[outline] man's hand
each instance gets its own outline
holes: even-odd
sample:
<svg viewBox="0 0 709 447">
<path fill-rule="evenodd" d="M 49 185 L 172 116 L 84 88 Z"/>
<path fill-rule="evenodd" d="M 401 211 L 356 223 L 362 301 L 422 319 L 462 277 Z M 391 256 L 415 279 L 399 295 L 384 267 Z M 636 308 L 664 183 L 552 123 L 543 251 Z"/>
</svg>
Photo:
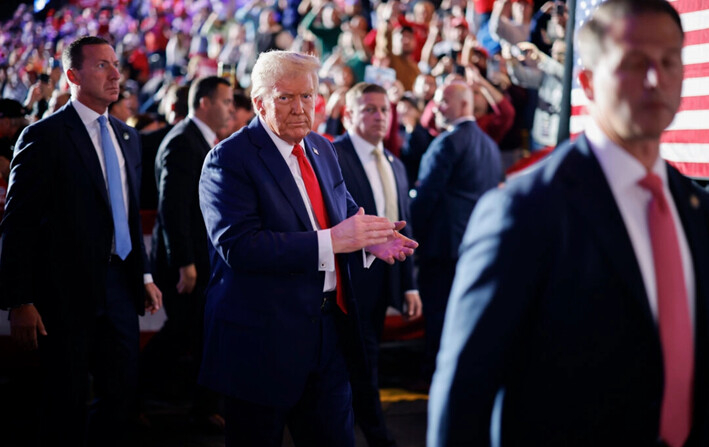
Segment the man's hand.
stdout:
<svg viewBox="0 0 709 447">
<path fill-rule="evenodd" d="M 413 254 L 414 250 L 419 244 L 415 241 L 406 237 L 398 232 L 407 225 L 405 221 L 400 221 L 395 223 L 395 228 L 391 235 L 383 242 L 371 245 L 365 247 L 368 252 L 389 264 L 393 264 L 396 260 L 403 261 L 409 256 Z"/>
<path fill-rule="evenodd" d="M 331 235 L 333 250 L 334 254 L 341 253 L 350 253 L 372 245 L 383 244 L 393 237 L 395 232 L 395 225 L 385 218 L 371 215 L 365 215 L 362 207 L 356 214 L 350 217 L 331 228 Z"/>
<path fill-rule="evenodd" d="M 180 294 L 188 294 L 192 292 L 196 284 L 197 274 L 195 264 L 191 264 L 179 268 L 179 280 L 176 286 L 177 292 Z"/>
<path fill-rule="evenodd" d="M 22 349 L 29 350 L 37 349 L 38 345 L 38 338 L 37 333 L 46 336 L 47 334 L 41 318 L 36 308 L 33 304 L 26 304 L 10 310 L 11 337 L 15 342 L 19 344 Z"/>
<path fill-rule="evenodd" d="M 411 291 L 405 293 L 404 298 L 404 312 L 402 315 L 405 320 L 414 320 L 421 317 L 422 313 L 422 305 L 419 293 L 418 291 Z"/>
<path fill-rule="evenodd" d="M 162 294 L 158 287 L 152 282 L 144 284 L 145 290 L 145 309 L 151 314 L 155 314 L 162 306 Z"/>
</svg>

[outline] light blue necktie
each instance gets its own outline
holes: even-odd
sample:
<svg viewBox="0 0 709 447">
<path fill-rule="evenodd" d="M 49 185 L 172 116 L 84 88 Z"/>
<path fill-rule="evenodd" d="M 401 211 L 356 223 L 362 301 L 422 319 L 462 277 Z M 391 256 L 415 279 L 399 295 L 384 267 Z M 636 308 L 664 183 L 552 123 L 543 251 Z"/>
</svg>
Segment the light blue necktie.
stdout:
<svg viewBox="0 0 709 447">
<path fill-rule="evenodd" d="M 110 134 L 106 125 L 107 121 L 106 117 L 102 115 L 98 119 L 101 131 L 101 143 L 104 156 L 110 201 L 114 226 L 115 246 L 115 252 L 123 260 L 127 257 L 132 248 L 128 223 L 127 214 L 125 209 L 119 163 L 117 155 Z"/>
</svg>

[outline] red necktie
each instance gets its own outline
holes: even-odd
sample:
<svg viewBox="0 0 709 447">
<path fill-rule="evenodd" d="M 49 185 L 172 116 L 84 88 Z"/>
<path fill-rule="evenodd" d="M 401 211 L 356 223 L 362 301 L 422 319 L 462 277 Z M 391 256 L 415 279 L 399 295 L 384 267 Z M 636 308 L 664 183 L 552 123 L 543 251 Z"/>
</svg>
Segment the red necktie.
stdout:
<svg viewBox="0 0 709 447">
<path fill-rule="evenodd" d="M 305 155 L 302 146 L 298 144 L 294 146 L 292 153 L 296 156 L 307 193 L 317 221 L 321 229 L 330 228 L 330 223 L 325 208 L 321 190 L 317 179 L 311 165 Z M 337 303 L 343 313 L 347 314 L 346 304 L 345 302 L 339 266 L 336 261 L 335 267 L 337 286 L 336 284 Z"/>
<path fill-rule="evenodd" d="M 689 314 L 687 294 L 679 245 L 673 217 L 663 191 L 662 181 L 655 173 L 650 173 L 638 183 L 653 194 L 648 207 L 648 220 L 652 247 L 657 289 L 659 329 L 663 353 L 665 383 L 660 422 L 660 436 L 670 447 L 681 447 L 690 433 L 692 417 L 692 399 L 694 364 L 694 353 L 693 332 Z"/>
</svg>

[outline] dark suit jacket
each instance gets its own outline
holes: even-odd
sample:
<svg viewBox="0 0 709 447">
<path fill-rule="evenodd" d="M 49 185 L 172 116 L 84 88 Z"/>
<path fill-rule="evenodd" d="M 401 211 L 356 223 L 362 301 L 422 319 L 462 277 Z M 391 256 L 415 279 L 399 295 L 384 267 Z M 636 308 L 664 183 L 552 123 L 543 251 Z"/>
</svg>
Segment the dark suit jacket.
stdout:
<svg viewBox="0 0 709 447">
<path fill-rule="evenodd" d="M 584 137 L 557 149 L 539 168 L 484 196 L 474 213 L 461 248 L 461 256 L 446 315 L 442 343 L 429 401 L 429 446 L 490 445 L 491 423 L 503 446 L 544 446 L 653 445 L 657 438 L 663 387 L 663 360 L 657 326 L 650 309 L 640 270 L 619 209 L 597 161 Z M 691 251 L 696 282 L 694 420 L 689 446 L 709 446 L 709 282 L 709 199 L 705 193 L 669 166 L 668 181 Z M 501 412 L 492 411 L 495 404 Z"/>
<path fill-rule="evenodd" d="M 386 290 L 385 294 L 389 299 L 387 304 L 402 310 L 403 296 L 405 291 L 417 288 L 414 280 L 413 267 L 413 260 L 410 256 L 402 263 L 388 264 L 376 259 L 369 269 L 365 269 L 361 261 L 362 255 L 359 251 L 352 254 L 353 258 L 350 264 L 350 269 L 353 287 L 358 301 L 365 309 L 373 309 L 376 303 L 372 302 Z M 377 215 L 376 205 L 371 187 L 363 166 L 356 152 L 348 133 L 336 138 L 333 143 L 337 151 L 339 162 L 347 189 L 357 204 L 365 209 L 366 214 Z M 399 220 L 409 220 L 408 211 L 409 199 L 406 172 L 402 162 L 386 150 L 385 155 L 392 168 L 397 188 L 399 216 Z M 401 232 L 408 237 L 412 237 L 411 227 L 407 226 Z"/>
<path fill-rule="evenodd" d="M 140 132 L 142 152 L 142 163 L 143 167 L 141 181 L 140 201 L 141 209 L 153 210 L 157 209 L 158 199 L 158 194 L 155 176 L 155 162 L 157 153 L 160 146 L 165 137 L 174 126 L 169 124 L 161 128 L 148 132 Z"/>
<path fill-rule="evenodd" d="M 199 383 L 227 395 L 269 406 L 292 406 L 302 394 L 307 376 L 319 351 L 321 338 L 320 325 L 324 272 L 318 271 L 318 243 L 301 196 L 289 168 L 259 120 L 255 118 L 250 124 L 215 147 L 206 158 L 199 186 L 200 202 L 209 237 L 212 272 L 206 294 L 204 354 Z M 331 225 L 335 225 L 359 210 L 346 188 L 332 143 L 311 132 L 304 140 L 305 151 L 318 178 Z M 337 256 L 345 288 L 350 284 L 346 256 Z M 348 317 L 355 317 L 357 305 L 348 294 Z"/>
<path fill-rule="evenodd" d="M 199 204 L 198 188 L 202 165 L 210 147 L 197 126 L 191 119 L 187 118 L 176 124 L 164 138 L 157 153 L 155 164 L 155 178 L 159 193 L 158 212 L 153 233 L 153 256 L 158 283 L 164 289 L 174 289 L 178 276 L 178 268 L 194 263 L 197 268 L 197 281 L 205 285 L 209 274 L 209 259 L 207 235 Z"/>
<path fill-rule="evenodd" d="M 6 211 L 1 227 L 3 238 L 2 256 L 0 260 L 0 308 L 33 302 L 41 315 L 49 334 L 58 325 L 65 327 L 84 322 L 95 314 L 96 304 L 106 293 L 106 274 L 113 238 L 113 224 L 106 184 L 94 146 L 74 107 L 69 103 L 56 113 L 26 128 L 17 143 L 7 198 Z M 146 261 L 139 213 L 138 196 L 141 167 L 139 138 L 136 131 L 111 116 L 110 121 L 125 159 L 129 199 L 128 216 L 133 249 L 126 260 L 137 312 L 144 312 L 143 274 Z"/>
<path fill-rule="evenodd" d="M 417 194 L 413 199 L 411 205 L 411 214 L 414 233 L 420 245 L 417 252 L 419 257 L 435 260 L 454 260 L 458 258 L 458 249 L 471 213 L 477 201 L 483 193 L 497 186 L 502 179 L 502 168 L 499 150 L 495 142 L 481 130 L 473 120 L 457 124 L 452 130 L 443 133 L 434 139 L 421 160 L 418 183 L 416 187 Z"/>
</svg>

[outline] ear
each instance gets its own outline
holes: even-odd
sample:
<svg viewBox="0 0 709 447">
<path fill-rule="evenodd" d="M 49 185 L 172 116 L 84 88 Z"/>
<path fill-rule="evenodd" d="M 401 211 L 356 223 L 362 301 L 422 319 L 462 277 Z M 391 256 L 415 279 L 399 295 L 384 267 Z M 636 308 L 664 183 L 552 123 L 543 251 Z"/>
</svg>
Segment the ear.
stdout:
<svg viewBox="0 0 709 447">
<path fill-rule="evenodd" d="M 259 97 L 253 99 L 254 110 L 255 114 L 257 114 L 261 116 L 265 115 L 265 111 L 263 105 L 263 98 Z"/>
<path fill-rule="evenodd" d="M 590 101 L 594 101 L 593 76 L 593 72 L 588 69 L 584 69 L 579 72 L 578 76 L 578 80 L 585 94 Z"/>
<path fill-rule="evenodd" d="M 72 68 L 68 70 L 67 69 L 66 75 L 69 82 L 76 85 L 80 85 L 80 80 L 76 70 Z"/>
<path fill-rule="evenodd" d="M 207 109 L 211 104 L 211 100 L 209 97 L 205 96 L 202 96 L 199 101 L 199 105 L 201 109 Z"/>
</svg>

